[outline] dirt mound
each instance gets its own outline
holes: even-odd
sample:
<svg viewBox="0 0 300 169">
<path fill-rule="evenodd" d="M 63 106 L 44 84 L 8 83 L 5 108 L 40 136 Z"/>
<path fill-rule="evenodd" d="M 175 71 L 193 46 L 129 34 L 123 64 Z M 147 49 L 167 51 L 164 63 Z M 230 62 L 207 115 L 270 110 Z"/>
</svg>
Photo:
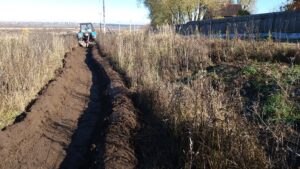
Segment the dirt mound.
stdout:
<svg viewBox="0 0 300 169">
<path fill-rule="evenodd" d="M 114 71 L 108 61 L 100 57 L 94 57 L 97 63 L 103 67 L 103 71 L 109 76 L 110 82 L 107 88 L 107 93 L 111 101 L 112 105 L 112 111 L 108 121 L 108 126 L 105 141 L 104 168 L 116 168 L 120 169 L 124 168 L 128 169 L 133 168 L 137 165 L 137 161 L 134 149 L 134 145 L 133 141 L 134 135 L 138 129 L 138 125 L 136 113 L 135 108 L 130 98 L 129 99 L 130 92 L 124 83 L 122 79 L 118 73 Z M 98 51 L 94 51 L 94 55 L 92 56 L 96 56 Z M 99 144 L 98 147 L 102 147 Z"/>
</svg>

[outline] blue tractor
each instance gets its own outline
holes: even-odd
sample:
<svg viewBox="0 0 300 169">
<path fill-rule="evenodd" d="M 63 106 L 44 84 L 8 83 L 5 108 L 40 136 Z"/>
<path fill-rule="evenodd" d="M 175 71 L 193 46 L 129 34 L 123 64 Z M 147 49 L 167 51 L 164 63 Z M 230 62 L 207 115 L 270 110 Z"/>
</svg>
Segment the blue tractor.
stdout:
<svg viewBox="0 0 300 169">
<path fill-rule="evenodd" d="M 79 44 L 84 47 L 90 47 L 88 46 L 92 45 L 96 44 L 96 40 L 97 34 L 92 24 L 93 23 L 80 23 L 80 30 L 77 35 Z"/>
</svg>

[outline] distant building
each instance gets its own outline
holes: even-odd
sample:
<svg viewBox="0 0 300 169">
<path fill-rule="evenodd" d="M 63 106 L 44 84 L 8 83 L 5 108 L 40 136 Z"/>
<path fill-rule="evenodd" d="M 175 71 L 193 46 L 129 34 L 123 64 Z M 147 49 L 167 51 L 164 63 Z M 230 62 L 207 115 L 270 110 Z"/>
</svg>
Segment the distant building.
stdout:
<svg viewBox="0 0 300 169">
<path fill-rule="evenodd" d="M 211 19 L 225 18 L 238 16 L 239 11 L 244 9 L 245 8 L 241 5 L 241 1 L 239 0 L 219 0 L 219 3 L 220 7 L 215 9 L 216 10 L 208 10 L 204 17 L 204 20 Z"/>
<path fill-rule="evenodd" d="M 242 10 L 242 6 L 243 5 L 239 4 L 226 3 L 222 9 L 220 11 L 220 15 L 223 17 L 232 17 L 237 16 L 239 11 Z"/>
<path fill-rule="evenodd" d="M 240 4 L 226 3 L 222 9 L 221 7 L 220 13 L 219 15 L 226 18 L 227 17 L 233 17 L 237 16 L 239 11 L 242 10 L 242 5 Z"/>
</svg>

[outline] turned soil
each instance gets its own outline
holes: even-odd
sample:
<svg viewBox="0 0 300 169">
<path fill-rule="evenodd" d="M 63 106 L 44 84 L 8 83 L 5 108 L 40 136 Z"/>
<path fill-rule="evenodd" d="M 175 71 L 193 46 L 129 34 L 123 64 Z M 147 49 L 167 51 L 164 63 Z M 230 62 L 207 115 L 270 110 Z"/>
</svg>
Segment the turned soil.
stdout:
<svg viewBox="0 0 300 169">
<path fill-rule="evenodd" d="M 19 168 L 24 169 L 47 168 L 68 168 L 72 169 L 81 168 L 133 168 L 137 165 L 132 139 L 137 123 L 133 104 L 127 96 L 128 92 L 120 77 L 106 64 L 104 68 L 102 65 L 103 60 L 99 60 L 100 56 L 97 47 L 87 49 L 81 48 L 76 48 L 70 53 L 66 55 L 64 68 L 59 71 L 55 80 L 51 81 L 32 104 L 28 107 L 27 111 L 17 118 L 15 124 L 7 127 L 2 131 L 0 131 L 0 169 Z M 105 73 L 108 68 L 109 74 Z"/>
</svg>

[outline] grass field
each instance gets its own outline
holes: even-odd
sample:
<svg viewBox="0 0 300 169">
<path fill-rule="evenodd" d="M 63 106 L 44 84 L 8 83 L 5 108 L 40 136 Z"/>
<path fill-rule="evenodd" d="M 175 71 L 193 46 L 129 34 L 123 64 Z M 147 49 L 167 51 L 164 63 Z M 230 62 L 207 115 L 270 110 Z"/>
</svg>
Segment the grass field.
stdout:
<svg viewBox="0 0 300 169">
<path fill-rule="evenodd" d="M 116 70 L 123 74 L 130 87 L 135 93 L 134 100 L 143 113 L 153 113 L 155 117 L 163 121 L 174 137 L 173 143 L 178 150 L 154 151 L 157 162 L 155 168 L 161 168 L 159 161 L 163 158 L 169 160 L 170 168 L 180 166 L 185 168 L 293 168 L 299 165 L 299 138 L 300 110 L 300 46 L 296 44 L 280 43 L 267 40 L 259 41 L 242 41 L 237 39 L 225 40 L 207 39 L 201 36 L 185 37 L 175 34 L 172 30 L 167 28 L 155 33 L 147 31 L 114 33 L 103 35 L 99 38 L 100 47 L 105 55 L 109 57 Z M 168 153 L 173 154 L 177 151 L 176 159 L 168 158 Z M 178 164 L 171 163 L 179 159 Z"/>
</svg>

